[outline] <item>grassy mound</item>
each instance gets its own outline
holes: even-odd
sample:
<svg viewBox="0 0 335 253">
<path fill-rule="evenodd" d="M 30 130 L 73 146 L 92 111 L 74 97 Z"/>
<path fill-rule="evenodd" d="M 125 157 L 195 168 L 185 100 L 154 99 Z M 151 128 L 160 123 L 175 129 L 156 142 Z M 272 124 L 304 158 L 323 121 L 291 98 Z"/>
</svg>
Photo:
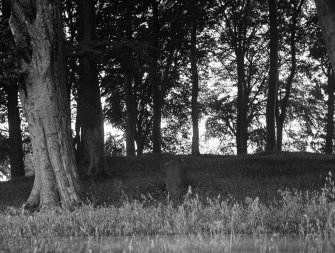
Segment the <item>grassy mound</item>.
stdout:
<svg viewBox="0 0 335 253">
<path fill-rule="evenodd" d="M 282 153 L 239 156 L 184 156 L 183 161 L 191 180 L 192 193 L 177 201 L 169 199 L 164 188 L 164 174 L 160 164 L 176 157 L 168 155 L 108 159 L 113 178 L 84 182 L 86 191 L 87 203 L 73 212 L 56 209 L 31 214 L 24 212 L 19 208 L 27 197 L 33 182 L 32 178 L 26 178 L 0 184 L 0 250 L 18 251 L 87 252 L 111 252 L 115 251 L 140 252 L 233 252 L 237 250 L 244 252 L 290 252 L 294 251 L 307 252 L 333 252 L 335 248 L 335 188 L 332 176 L 334 173 L 333 156 L 305 153 Z"/>
</svg>

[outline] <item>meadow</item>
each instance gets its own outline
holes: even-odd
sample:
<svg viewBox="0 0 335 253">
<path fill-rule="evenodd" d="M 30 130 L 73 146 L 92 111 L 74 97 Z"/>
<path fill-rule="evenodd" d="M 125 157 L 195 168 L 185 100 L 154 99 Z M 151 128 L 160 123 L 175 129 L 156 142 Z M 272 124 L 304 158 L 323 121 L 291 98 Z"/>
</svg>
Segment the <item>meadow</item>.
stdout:
<svg viewBox="0 0 335 253">
<path fill-rule="evenodd" d="M 25 212 L 21 207 L 28 196 L 33 182 L 33 178 L 26 178 L 0 183 L 0 252 L 335 252 L 335 188 L 333 179 L 335 175 L 334 156 L 308 153 L 289 153 L 283 152 L 278 154 L 260 154 L 240 156 L 224 156 L 204 155 L 196 157 L 192 156 L 183 156 L 184 166 L 190 179 L 191 191 L 181 198 L 173 198 L 166 193 L 164 173 L 161 166 L 163 162 L 177 157 L 170 155 L 152 155 L 128 158 L 122 157 L 108 158 L 111 177 L 83 182 L 85 193 L 85 203 L 73 211 L 57 209 L 45 210 L 34 213 Z"/>
</svg>

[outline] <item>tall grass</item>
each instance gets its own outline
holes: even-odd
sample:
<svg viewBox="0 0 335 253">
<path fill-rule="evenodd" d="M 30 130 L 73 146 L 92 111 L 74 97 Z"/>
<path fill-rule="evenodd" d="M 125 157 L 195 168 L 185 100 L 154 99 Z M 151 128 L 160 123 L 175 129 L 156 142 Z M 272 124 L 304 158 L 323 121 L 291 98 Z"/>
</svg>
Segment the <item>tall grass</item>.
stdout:
<svg viewBox="0 0 335 253">
<path fill-rule="evenodd" d="M 0 183 L 0 191 L 9 193 L 7 197 L 0 195 L 0 200 L 7 204 L 11 203 L 9 207 L 4 207 L 0 213 L 0 249 L 19 252 L 184 252 L 234 252 L 238 250 L 242 252 L 335 252 L 335 188 L 333 178 L 331 173 L 322 180 L 314 174 L 300 173 L 293 177 L 284 173 L 280 176 L 272 176 L 253 163 L 254 169 L 261 171 L 247 179 L 244 175 L 246 170 L 240 162 L 239 173 L 222 171 L 212 172 L 218 168 L 204 168 L 194 169 L 190 174 L 192 178 L 192 192 L 180 200 L 170 199 L 164 190 L 164 183 L 159 167 L 150 171 L 146 169 L 130 170 L 129 174 L 125 173 L 110 179 L 87 183 L 86 203 L 73 211 L 57 209 L 45 210 L 35 213 L 27 213 L 19 207 L 23 200 L 18 194 L 10 195 L 10 191 L 26 192 L 33 182 Z"/>
</svg>

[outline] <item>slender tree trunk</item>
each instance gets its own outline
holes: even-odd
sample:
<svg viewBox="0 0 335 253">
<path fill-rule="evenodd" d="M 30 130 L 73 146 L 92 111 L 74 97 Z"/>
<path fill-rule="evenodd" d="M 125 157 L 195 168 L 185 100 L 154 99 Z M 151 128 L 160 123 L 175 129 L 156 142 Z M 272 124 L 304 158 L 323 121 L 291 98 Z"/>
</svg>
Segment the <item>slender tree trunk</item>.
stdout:
<svg viewBox="0 0 335 253">
<path fill-rule="evenodd" d="M 102 108 L 100 98 L 100 90 L 99 86 L 97 64 L 93 57 L 90 57 L 89 53 L 86 53 L 79 57 L 79 78 L 78 103 L 77 110 L 79 122 L 77 127 L 79 127 L 81 136 L 80 140 L 81 152 L 79 158 L 79 162 L 83 171 L 80 171 L 82 177 L 101 177 L 105 172 L 104 135 Z M 88 45 L 93 42 L 96 38 L 95 9 L 95 0 L 78 0 L 79 25 L 78 38 L 80 43 L 85 43 Z"/>
<path fill-rule="evenodd" d="M 152 135 L 153 149 L 153 153 L 161 153 L 161 106 L 162 108 L 161 90 L 158 72 L 158 66 L 159 44 L 159 30 L 158 9 L 158 5 L 157 0 L 152 0 L 153 15 L 152 28 L 152 44 L 154 48 L 152 53 L 151 74 L 152 95 L 153 99 L 153 130 Z"/>
<path fill-rule="evenodd" d="M 18 177 L 24 176 L 25 174 L 23 159 L 22 137 L 21 134 L 21 123 L 18 106 L 18 88 L 16 84 L 14 84 L 7 87 L 8 97 L 8 123 L 9 129 L 10 151 L 10 159 L 11 175 L 11 179 Z"/>
<path fill-rule="evenodd" d="M 193 132 L 192 141 L 192 155 L 196 155 L 200 154 L 199 147 L 199 128 L 198 124 L 199 116 L 198 101 L 199 86 L 197 64 L 196 46 L 197 40 L 196 36 L 197 28 L 196 19 L 195 14 L 193 9 L 193 18 L 191 26 L 191 64 L 192 86 L 192 125 Z M 195 8 L 195 6 L 192 7 Z"/>
<path fill-rule="evenodd" d="M 236 49 L 237 67 L 238 84 L 237 105 L 237 111 L 236 134 L 237 154 L 247 154 L 247 122 L 246 118 L 247 112 L 247 99 L 245 86 L 244 81 L 245 83 L 245 75 L 244 54 L 241 49 Z"/>
<path fill-rule="evenodd" d="M 8 109 L 8 123 L 9 133 L 10 151 L 9 155 L 10 159 L 11 179 L 18 177 L 24 176 L 25 175 L 23 159 L 22 136 L 21 135 L 21 123 L 18 105 L 18 88 L 17 84 L 11 84 L 6 87 L 8 103 L 7 107 Z M 2 17 L 4 23 L 9 20 L 11 14 L 11 8 L 8 0 L 2 0 Z M 9 33 L 8 36 L 12 36 Z"/>
<path fill-rule="evenodd" d="M 277 100 L 276 108 L 277 108 L 276 118 L 277 136 L 277 151 L 282 151 L 282 145 L 283 131 L 289 99 L 294 78 L 296 71 L 297 66 L 296 61 L 296 47 L 295 43 L 296 39 L 295 40 L 296 34 L 296 26 L 298 21 L 298 17 L 301 11 L 302 6 L 305 0 L 300 0 L 293 12 L 291 30 L 290 40 L 291 62 L 290 74 L 286 83 L 285 92 L 284 96 L 280 102 Z M 278 98 L 278 93 L 277 96 Z"/>
<path fill-rule="evenodd" d="M 277 20 L 277 9 L 276 0 L 268 0 L 269 9 L 270 31 L 270 59 L 269 82 L 268 95 L 267 99 L 266 114 L 267 138 L 266 151 L 276 151 L 276 128 L 275 124 L 276 116 L 277 87 L 278 69 L 278 43 Z"/>
<path fill-rule="evenodd" d="M 269 83 L 268 94 L 266 108 L 266 151 L 276 151 L 277 148 L 276 143 L 276 112 L 277 90 L 278 66 L 278 42 L 277 19 L 277 5 L 276 0 L 268 0 L 269 9 L 270 29 L 270 60 Z"/>
<path fill-rule="evenodd" d="M 136 122 L 136 114 L 135 99 L 133 91 L 133 85 L 132 87 L 133 79 L 131 73 L 127 72 L 129 73 L 125 73 L 124 77 L 125 87 L 126 99 L 127 115 L 127 119 L 126 140 L 126 152 L 127 156 L 134 156 L 135 154 L 135 144 Z"/>
<path fill-rule="evenodd" d="M 25 206 L 27 208 L 46 207 L 62 205 L 68 207 L 73 207 L 81 202 L 79 181 L 72 143 L 70 124 L 70 109 L 66 100 L 66 87 L 63 36 L 63 29 L 60 10 L 60 0 L 49 1 L 39 0 L 32 2 L 20 0 L 11 0 L 12 12 L 10 24 L 19 53 L 21 70 L 24 74 L 24 79 L 19 88 L 21 102 L 29 127 L 34 158 L 35 176 L 33 188 Z"/>
<path fill-rule="evenodd" d="M 124 72 L 124 81 L 126 97 L 127 118 L 126 135 L 126 152 L 127 156 L 135 156 L 135 144 L 136 122 L 136 103 L 134 91 L 133 87 L 134 77 L 134 68 L 132 67 L 134 64 L 134 60 L 131 53 L 127 52 L 123 55 L 124 59 L 122 59 Z M 132 14 L 133 4 L 132 0 L 126 0 L 126 7 L 127 11 L 126 12 L 125 23 L 126 41 L 132 41 L 132 33 L 133 35 L 132 26 Z"/>
<path fill-rule="evenodd" d="M 334 106 L 335 98 L 334 94 L 335 90 L 335 76 L 333 71 L 331 67 L 329 67 L 328 76 L 328 80 L 327 91 L 328 95 L 327 106 L 327 115 L 326 130 L 326 134 L 325 153 L 328 154 L 332 154 L 333 147 L 334 129 Z"/>
<path fill-rule="evenodd" d="M 146 91 L 148 91 L 141 100 L 137 101 L 138 100 L 134 99 L 135 105 L 134 107 L 136 111 L 136 115 L 134 119 L 135 121 L 135 135 L 136 149 L 136 153 L 137 155 L 141 155 L 143 154 L 144 146 L 143 125 L 144 119 L 141 113 L 146 105 L 148 105 L 148 102 L 151 95 L 151 87 L 145 87 Z M 138 90 L 142 85 L 143 87 L 142 81 L 143 73 L 142 73 L 138 70 L 137 70 L 134 76 L 134 93 L 136 97 L 136 95 Z M 136 109 L 139 108 L 138 110 Z"/>
</svg>

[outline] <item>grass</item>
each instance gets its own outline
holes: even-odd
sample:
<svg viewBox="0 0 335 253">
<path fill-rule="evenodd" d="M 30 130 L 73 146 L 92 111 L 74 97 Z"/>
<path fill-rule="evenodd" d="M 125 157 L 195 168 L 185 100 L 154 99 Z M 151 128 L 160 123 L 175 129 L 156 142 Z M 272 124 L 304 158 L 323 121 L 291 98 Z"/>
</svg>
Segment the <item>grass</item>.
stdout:
<svg viewBox="0 0 335 253">
<path fill-rule="evenodd" d="M 334 174 L 331 157 L 314 154 L 284 153 L 235 157 L 204 156 L 200 157 L 183 157 L 192 183 L 192 193 L 178 201 L 169 199 L 164 190 L 164 177 L 159 164 L 172 156 L 150 156 L 142 158 L 114 158 L 109 160 L 114 178 L 86 183 L 87 203 L 72 212 L 57 209 L 30 214 L 19 208 L 29 193 L 32 183 L 32 178 L 17 180 L 0 184 L 0 250 L 18 252 L 212 252 L 333 252 L 335 248 L 335 211 L 334 206 L 335 188 L 330 171 Z"/>
</svg>

